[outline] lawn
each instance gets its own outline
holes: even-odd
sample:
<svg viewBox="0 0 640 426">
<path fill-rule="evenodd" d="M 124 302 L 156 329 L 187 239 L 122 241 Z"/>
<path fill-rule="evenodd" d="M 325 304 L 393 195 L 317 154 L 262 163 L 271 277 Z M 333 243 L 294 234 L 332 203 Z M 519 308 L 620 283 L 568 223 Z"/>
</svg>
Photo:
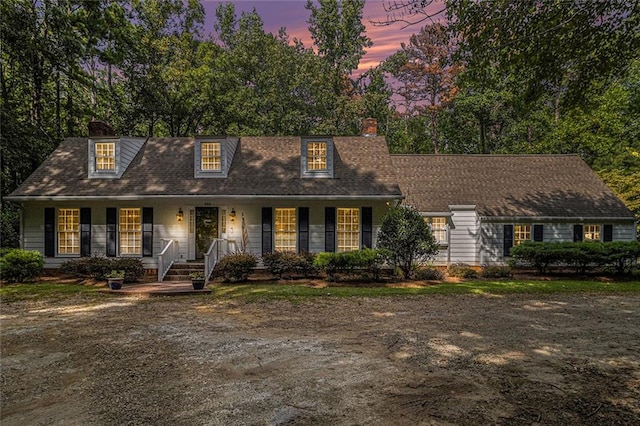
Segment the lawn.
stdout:
<svg viewBox="0 0 640 426">
<path fill-rule="evenodd" d="M 580 292 L 633 292 L 640 291 L 640 281 L 607 282 L 591 280 L 471 280 L 458 283 L 425 284 L 414 282 L 399 283 L 388 285 L 365 285 L 359 284 L 350 286 L 344 283 L 339 285 L 331 284 L 322 287 L 309 285 L 306 281 L 280 283 L 276 282 L 268 282 L 240 284 L 221 284 L 209 285 L 212 290 L 211 297 L 222 299 L 243 299 L 248 301 L 265 300 L 292 300 L 319 297 L 364 297 L 403 296 L 441 294 L 508 294 L 525 293 L 534 294 Z M 62 297 L 75 294 L 95 294 L 100 287 L 93 285 L 87 285 L 46 281 L 24 284 L 3 285 L 0 289 L 0 298 L 4 301 L 10 301 L 43 297 L 48 298 Z"/>
</svg>

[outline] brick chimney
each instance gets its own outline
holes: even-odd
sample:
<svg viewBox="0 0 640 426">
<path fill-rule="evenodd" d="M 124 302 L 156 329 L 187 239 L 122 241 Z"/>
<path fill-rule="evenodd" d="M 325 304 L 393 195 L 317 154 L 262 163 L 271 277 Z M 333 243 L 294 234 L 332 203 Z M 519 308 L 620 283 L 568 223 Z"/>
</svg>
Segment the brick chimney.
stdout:
<svg viewBox="0 0 640 426">
<path fill-rule="evenodd" d="M 91 121 L 88 126 L 89 132 L 89 137 L 96 136 L 115 136 L 115 132 L 110 125 L 102 121 Z"/>
<path fill-rule="evenodd" d="M 361 136 L 368 137 L 373 137 L 377 136 L 377 120 L 374 118 L 366 118 L 361 120 Z"/>
</svg>

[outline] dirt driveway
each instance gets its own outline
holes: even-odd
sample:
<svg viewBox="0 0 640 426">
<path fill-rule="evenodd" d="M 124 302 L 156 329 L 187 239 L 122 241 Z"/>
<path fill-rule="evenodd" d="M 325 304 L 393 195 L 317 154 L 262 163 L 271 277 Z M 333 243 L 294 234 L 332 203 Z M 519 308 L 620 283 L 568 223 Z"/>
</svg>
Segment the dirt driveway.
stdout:
<svg viewBox="0 0 640 426">
<path fill-rule="evenodd" d="M 438 296 L 338 299 L 330 297 L 302 302 L 221 303 L 208 296 L 148 299 L 99 296 L 75 296 L 55 301 L 3 303 L 2 307 L 1 338 L 2 364 L 1 425 L 98 424 L 208 425 L 283 424 L 378 425 L 395 424 L 640 424 L 640 294 L 610 295 L 561 294 L 546 296 Z"/>
</svg>

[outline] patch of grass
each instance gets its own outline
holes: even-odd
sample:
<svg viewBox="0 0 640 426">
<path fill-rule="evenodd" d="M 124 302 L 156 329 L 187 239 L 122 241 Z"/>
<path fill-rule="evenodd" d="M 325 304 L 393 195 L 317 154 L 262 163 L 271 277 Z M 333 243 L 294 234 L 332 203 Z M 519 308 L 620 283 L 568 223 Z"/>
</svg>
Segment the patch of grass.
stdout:
<svg viewBox="0 0 640 426">
<path fill-rule="evenodd" d="M 348 287 L 344 286 L 334 287 L 311 287 L 300 284 L 295 285 L 270 283 L 262 284 L 246 284 L 211 286 L 213 296 L 222 299 L 243 299 L 247 301 L 263 301 L 284 299 L 291 300 L 318 297 L 369 297 L 441 294 L 506 294 L 527 293 L 534 294 L 580 292 L 627 292 L 640 291 L 640 282 L 610 282 L 559 280 L 555 281 L 539 281 L 535 280 L 517 281 L 513 280 L 503 281 L 476 280 L 462 283 L 444 283 L 425 286 L 410 287 L 382 286 L 367 287 L 361 286 Z"/>
<path fill-rule="evenodd" d="M 48 282 L 39 282 L 41 283 L 17 284 L 4 285 L 0 287 L 0 299 L 4 302 L 9 302 L 29 299 L 48 298 L 59 298 L 81 293 L 96 293 L 97 287 L 79 284 Z"/>
</svg>

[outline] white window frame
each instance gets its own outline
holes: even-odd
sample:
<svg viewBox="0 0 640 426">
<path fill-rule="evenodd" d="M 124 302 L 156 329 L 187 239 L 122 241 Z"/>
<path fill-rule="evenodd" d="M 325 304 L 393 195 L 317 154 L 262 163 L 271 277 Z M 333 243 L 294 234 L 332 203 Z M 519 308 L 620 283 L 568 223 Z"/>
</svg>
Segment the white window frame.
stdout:
<svg viewBox="0 0 640 426">
<path fill-rule="evenodd" d="M 57 214 L 57 230 L 56 228 L 57 246 L 58 254 L 64 256 L 69 255 L 71 256 L 80 255 L 80 248 L 81 244 L 80 237 L 80 208 L 59 208 Z M 65 243 L 63 247 L 63 242 Z"/>
<path fill-rule="evenodd" d="M 115 173 L 117 164 L 116 157 L 116 143 L 112 141 L 96 141 L 94 144 L 94 164 L 96 173 Z M 113 165 L 113 167 L 106 168 L 98 166 L 102 159 L 103 165 L 105 160 L 111 160 L 107 162 Z M 109 154 L 105 154 L 106 151 Z"/>
<path fill-rule="evenodd" d="M 298 217 L 297 208 L 284 207 L 282 208 L 274 208 L 274 251 L 283 252 L 297 252 L 298 228 Z"/>
<path fill-rule="evenodd" d="M 200 169 L 204 172 L 220 172 L 222 169 L 222 143 L 218 141 L 202 141 L 200 145 Z"/>
<path fill-rule="evenodd" d="M 334 144 L 333 139 L 329 137 L 306 137 L 301 140 L 301 177 L 306 178 L 333 178 L 334 156 L 333 158 Z"/>
<path fill-rule="evenodd" d="M 359 208 L 354 208 L 347 207 L 343 208 L 337 208 L 336 217 L 336 248 L 337 252 L 344 252 L 358 250 L 360 249 L 361 233 L 361 212 Z M 348 218 L 351 220 L 344 221 Z"/>
<path fill-rule="evenodd" d="M 441 216 L 429 216 L 424 218 L 425 222 L 428 224 L 434 237 L 439 245 L 444 245 L 448 244 L 448 221 L 447 217 Z M 433 222 L 440 221 L 443 223 L 437 225 Z M 442 238 L 437 237 L 441 236 Z"/>
<path fill-rule="evenodd" d="M 526 241 L 532 241 L 532 224 L 515 224 L 513 232 L 513 245 L 516 246 L 521 244 Z"/>
<path fill-rule="evenodd" d="M 599 224 L 583 224 L 583 241 L 602 241 L 603 234 L 602 233 L 602 226 Z"/>
<path fill-rule="evenodd" d="M 118 214 L 118 245 L 120 256 L 134 256 L 138 257 L 142 256 L 142 209 L 138 207 L 127 207 L 125 208 L 120 208 Z"/>
</svg>

